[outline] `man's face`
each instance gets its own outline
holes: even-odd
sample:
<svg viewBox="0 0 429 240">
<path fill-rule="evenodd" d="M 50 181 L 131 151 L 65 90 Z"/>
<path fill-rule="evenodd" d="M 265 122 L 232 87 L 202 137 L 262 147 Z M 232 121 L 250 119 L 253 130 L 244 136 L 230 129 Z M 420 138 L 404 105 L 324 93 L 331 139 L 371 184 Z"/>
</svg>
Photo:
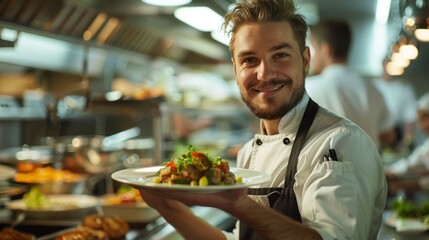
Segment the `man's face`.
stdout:
<svg viewBox="0 0 429 240">
<path fill-rule="evenodd" d="M 301 52 L 290 25 L 288 22 L 272 22 L 261 24 L 248 24 L 241 27 L 235 34 L 235 41 L 233 47 L 233 63 L 237 82 L 243 100 L 254 114 L 260 118 L 265 119 L 279 119 L 297 104 L 301 99 L 305 91 L 304 86 L 304 79 L 309 67 L 310 53 L 308 48 Z"/>
</svg>

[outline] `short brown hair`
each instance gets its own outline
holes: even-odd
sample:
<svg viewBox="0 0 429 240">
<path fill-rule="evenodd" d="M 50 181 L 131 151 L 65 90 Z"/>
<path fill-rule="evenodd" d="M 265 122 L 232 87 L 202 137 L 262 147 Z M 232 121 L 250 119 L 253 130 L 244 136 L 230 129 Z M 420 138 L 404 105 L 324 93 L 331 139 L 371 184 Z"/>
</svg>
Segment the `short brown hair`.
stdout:
<svg viewBox="0 0 429 240">
<path fill-rule="evenodd" d="M 304 51 L 306 44 L 306 37 L 308 26 L 302 15 L 296 13 L 297 8 L 295 2 L 292 0 L 242 0 L 234 5 L 234 7 L 224 16 L 223 28 L 231 37 L 229 47 L 232 54 L 233 52 L 233 46 L 235 39 L 235 34 L 244 24 L 251 23 L 256 23 L 277 22 L 288 21 L 290 24 L 301 51 Z M 231 24 L 231 29 L 228 28 Z"/>
<path fill-rule="evenodd" d="M 337 19 L 329 19 L 320 22 L 317 24 L 310 26 L 310 33 L 318 43 L 326 43 L 331 46 L 335 60 L 347 60 L 350 49 L 352 39 L 352 35 L 351 30 L 349 24 L 345 21 Z"/>
</svg>

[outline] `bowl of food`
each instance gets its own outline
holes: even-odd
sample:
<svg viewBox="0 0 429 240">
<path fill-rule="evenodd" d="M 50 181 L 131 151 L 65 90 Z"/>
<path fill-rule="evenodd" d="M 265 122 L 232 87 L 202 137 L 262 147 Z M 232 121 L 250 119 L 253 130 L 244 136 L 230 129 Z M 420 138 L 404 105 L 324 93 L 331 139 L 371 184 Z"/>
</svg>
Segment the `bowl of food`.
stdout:
<svg viewBox="0 0 429 240">
<path fill-rule="evenodd" d="M 128 186 L 120 186 L 115 194 L 108 194 L 100 197 L 100 205 L 104 216 L 112 217 L 116 217 L 124 220 L 129 223 L 148 223 L 153 221 L 157 219 L 160 215 L 156 210 L 147 205 L 141 197 L 138 190 Z"/>
<path fill-rule="evenodd" d="M 11 210 L 17 213 L 19 212 L 23 212 L 26 218 L 37 219 L 79 219 L 87 215 L 87 214 L 96 212 L 96 208 L 98 204 L 98 198 L 94 196 L 75 194 L 43 194 L 38 187 L 32 187 L 28 193 L 24 194 L 23 198 L 6 202 L 6 207 Z"/>
</svg>

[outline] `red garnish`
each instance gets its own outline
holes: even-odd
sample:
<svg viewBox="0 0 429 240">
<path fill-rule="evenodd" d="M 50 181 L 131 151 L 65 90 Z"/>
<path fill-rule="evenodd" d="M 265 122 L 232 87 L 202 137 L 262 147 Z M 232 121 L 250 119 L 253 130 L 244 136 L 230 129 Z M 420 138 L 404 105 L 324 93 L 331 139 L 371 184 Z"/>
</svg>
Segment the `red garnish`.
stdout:
<svg viewBox="0 0 429 240">
<path fill-rule="evenodd" d="M 136 203 L 136 200 L 135 199 L 125 198 L 123 199 L 121 199 L 120 203 L 123 204 L 131 204 Z"/>
<path fill-rule="evenodd" d="M 173 172 L 177 172 L 177 167 L 174 161 L 175 160 L 172 160 L 168 162 L 164 165 L 166 166 L 170 166 L 170 171 Z"/>
</svg>

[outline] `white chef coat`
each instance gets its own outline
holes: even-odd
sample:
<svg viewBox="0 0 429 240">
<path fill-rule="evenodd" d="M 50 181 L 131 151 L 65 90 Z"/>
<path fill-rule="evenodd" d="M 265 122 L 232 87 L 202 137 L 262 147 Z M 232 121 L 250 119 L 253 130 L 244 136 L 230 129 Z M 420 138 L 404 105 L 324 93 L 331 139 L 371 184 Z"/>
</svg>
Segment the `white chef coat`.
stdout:
<svg viewBox="0 0 429 240">
<path fill-rule="evenodd" d="M 411 154 L 404 158 L 398 160 L 391 165 L 385 168 L 389 172 L 391 172 L 404 177 L 414 177 L 421 174 L 429 171 L 429 137 L 425 142 L 413 150 Z M 429 189 L 429 182 L 426 181 L 426 183 L 420 182 L 423 188 Z M 423 179 L 426 180 L 428 179 Z"/>
<path fill-rule="evenodd" d="M 365 132 L 348 120 L 342 119 L 323 108 L 319 107 L 319 111 L 307 136 L 307 140 L 299 156 L 294 188 L 303 223 L 317 230 L 324 239 L 360 239 L 364 240 L 376 238 L 379 229 L 387 195 L 387 187 L 381 160 L 376 147 Z M 251 169 L 268 173 L 273 177 L 271 181 L 258 187 L 283 187 L 289 157 L 297 130 L 309 99 L 306 94 L 302 101 L 285 116 L 281 120 L 279 127 L 279 134 L 270 136 L 258 134 L 240 150 L 237 164 L 239 168 L 247 165 Z M 339 162 L 328 162 L 323 160 L 323 155 L 327 153 L 329 148 L 335 149 L 340 160 Z M 238 239 L 238 223 L 233 235 L 227 234 L 228 239 Z M 289 138 L 291 143 L 286 146 L 283 142 L 283 138 Z M 261 145 L 252 143 L 258 139 L 262 141 Z"/>
<path fill-rule="evenodd" d="M 416 95 L 412 86 L 408 83 L 402 81 L 398 79 L 387 80 L 381 79 L 375 79 L 374 83 L 377 88 L 382 94 L 386 102 L 386 104 L 395 122 L 398 126 L 407 123 L 416 121 L 416 107 L 417 100 Z"/>
<path fill-rule="evenodd" d="M 322 73 L 315 76 L 307 77 L 306 82 L 306 89 L 310 97 L 321 106 L 341 116 L 349 119 L 363 129 L 371 138 L 378 148 L 380 147 L 379 138 L 379 134 L 385 132 L 394 127 L 394 121 L 390 114 L 382 95 L 370 81 L 364 79 L 350 69 L 346 65 L 338 64 L 333 64 L 324 69 Z"/>
</svg>

